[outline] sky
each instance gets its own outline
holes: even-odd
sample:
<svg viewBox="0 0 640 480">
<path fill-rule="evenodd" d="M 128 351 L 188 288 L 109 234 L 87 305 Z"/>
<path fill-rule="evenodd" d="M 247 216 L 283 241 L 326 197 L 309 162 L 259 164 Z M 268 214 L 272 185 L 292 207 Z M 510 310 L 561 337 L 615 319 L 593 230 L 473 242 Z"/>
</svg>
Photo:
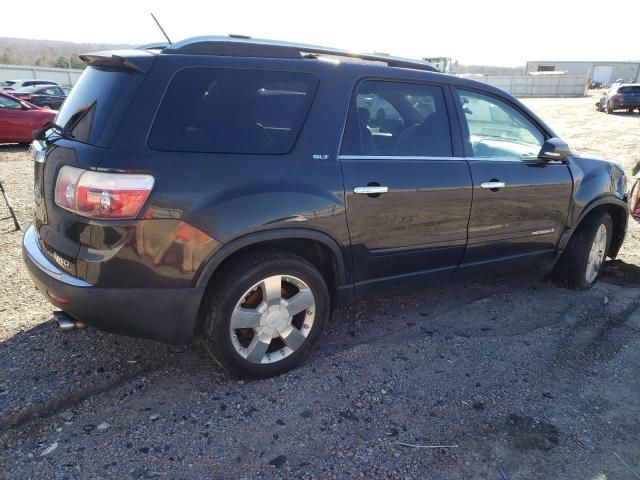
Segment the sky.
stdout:
<svg viewBox="0 0 640 480">
<path fill-rule="evenodd" d="M 558 0 L 511 1 L 497 0 L 412 0 L 359 1 L 337 0 L 319 0 L 312 2 L 281 0 L 257 1 L 123 0 L 59 0 L 53 9 L 50 1 L 30 0 L 28 9 L 33 12 L 47 12 L 41 15 L 29 15 L 28 21 L 2 22 L 0 36 L 60 40 L 79 42 L 142 44 L 164 39 L 148 13 L 153 11 L 173 41 L 198 35 L 244 34 L 254 37 L 321 45 L 363 52 L 381 52 L 414 58 L 448 56 L 464 64 L 507 66 L 522 66 L 529 60 L 640 60 L 640 38 L 636 27 L 640 12 L 640 0 L 619 0 L 610 8 L 604 3 Z M 624 19 L 635 19 L 627 26 Z"/>
</svg>

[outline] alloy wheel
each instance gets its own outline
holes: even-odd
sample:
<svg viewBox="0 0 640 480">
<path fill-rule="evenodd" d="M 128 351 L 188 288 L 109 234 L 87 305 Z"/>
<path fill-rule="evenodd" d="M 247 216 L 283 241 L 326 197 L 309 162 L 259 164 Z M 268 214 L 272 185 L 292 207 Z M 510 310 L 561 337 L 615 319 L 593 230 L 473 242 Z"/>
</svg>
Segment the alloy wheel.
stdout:
<svg viewBox="0 0 640 480">
<path fill-rule="evenodd" d="M 232 313 L 229 331 L 232 344 L 237 353 L 249 362 L 257 364 L 267 364 L 277 362 L 289 356 L 299 349 L 306 340 L 314 325 L 315 313 L 315 299 L 313 293 L 307 284 L 299 278 L 288 275 L 272 275 L 255 284 L 244 293 L 238 301 Z"/>
<path fill-rule="evenodd" d="M 587 282 L 592 283 L 596 278 L 600 270 L 605 257 L 607 242 L 607 229 L 605 224 L 601 224 L 597 229 L 590 251 L 587 262 L 586 272 L 585 275 Z"/>
</svg>

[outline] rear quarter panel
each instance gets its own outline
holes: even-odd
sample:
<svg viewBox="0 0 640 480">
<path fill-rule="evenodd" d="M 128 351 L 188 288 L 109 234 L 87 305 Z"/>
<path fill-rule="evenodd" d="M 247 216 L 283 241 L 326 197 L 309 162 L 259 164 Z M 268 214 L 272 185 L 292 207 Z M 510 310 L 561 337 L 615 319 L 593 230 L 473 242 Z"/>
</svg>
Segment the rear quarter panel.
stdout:
<svg viewBox="0 0 640 480">
<path fill-rule="evenodd" d="M 349 239 L 346 220 L 342 177 L 337 155 L 353 80 L 326 75 L 324 67 L 317 62 L 309 62 L 309 68 L 301 70 L 300 61 L 201 56 L 188 56 L 188 66 L 229 67 L 312 72 L 320 77 L 316 95 L 299 137 L 291 152 L 284 155 L 258 155 L 153 151 L 147 144 L 147 138 L 166 88 L 174 74 L 185 66 L 185 58 L 173 55 L 159 58 L 154 64 L 116 135 L 112 146 L 100 161 L 100 168 L 151 173 L 155 178 L 155 187 L 147 209 L 156 212 L 167 212 L 167 218 L 183 220 L 209 235 L 222 246 L 248 234 L 282 228 L 302 228 L 322 232 L 334 239 L 341 249 L 345 259 L 349 258 Z"/>
</svg>

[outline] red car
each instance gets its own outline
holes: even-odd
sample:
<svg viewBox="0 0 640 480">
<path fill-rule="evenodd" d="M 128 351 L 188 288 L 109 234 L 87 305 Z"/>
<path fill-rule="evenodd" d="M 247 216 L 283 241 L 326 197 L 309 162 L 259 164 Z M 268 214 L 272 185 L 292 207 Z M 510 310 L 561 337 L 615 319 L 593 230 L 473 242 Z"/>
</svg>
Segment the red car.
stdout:
<svg viewBox="0 0 640 480">
<path fill-rule="evenodd" d="M 27 144 L 32 141 L 32 132 L 40 129 L 48 122 L 53 121 L 58 111 L 38 107 L 4 93 L 0 93 L 0 143 L 18 143 Z"/>
</svg>

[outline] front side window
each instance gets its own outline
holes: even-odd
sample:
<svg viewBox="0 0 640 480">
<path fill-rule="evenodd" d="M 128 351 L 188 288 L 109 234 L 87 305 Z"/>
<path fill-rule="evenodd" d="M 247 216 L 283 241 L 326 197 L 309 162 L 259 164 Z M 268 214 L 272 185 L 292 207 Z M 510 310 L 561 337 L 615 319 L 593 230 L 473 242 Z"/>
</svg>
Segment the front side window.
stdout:
<svg viewBox="0 0 640 480">
<path fill-rule="evenodd" d="M 309 110 L 318 82 L 316 75 L 306 73 L 223 68 L 204 68 L 198 67 L 183 70 L 174 76 L 161 104 L 149 137 L 149 147 L 163 151 L 253 154 L 284 154 L 292 149 Z"/>
<path fill-rule="evenodd" d="M 452 157 L 452 148 L 450 126 L 442 89 L 436 86 L 387 81 L 364 81 L 359 86 L 350 110 L 341 151 L 342 155 Z"/>
<path fill-rule="evenodd" d="M 474 157 L 520 159 L 529 159 L 537 157 L 545 140 L 544 134 L 528 119 L 521 113 L 513 107 L 504 102 L 493 97 L 474 92 L 458 91 L 459 100 L 468 126 L 469 140 Z"/>
</svg>

